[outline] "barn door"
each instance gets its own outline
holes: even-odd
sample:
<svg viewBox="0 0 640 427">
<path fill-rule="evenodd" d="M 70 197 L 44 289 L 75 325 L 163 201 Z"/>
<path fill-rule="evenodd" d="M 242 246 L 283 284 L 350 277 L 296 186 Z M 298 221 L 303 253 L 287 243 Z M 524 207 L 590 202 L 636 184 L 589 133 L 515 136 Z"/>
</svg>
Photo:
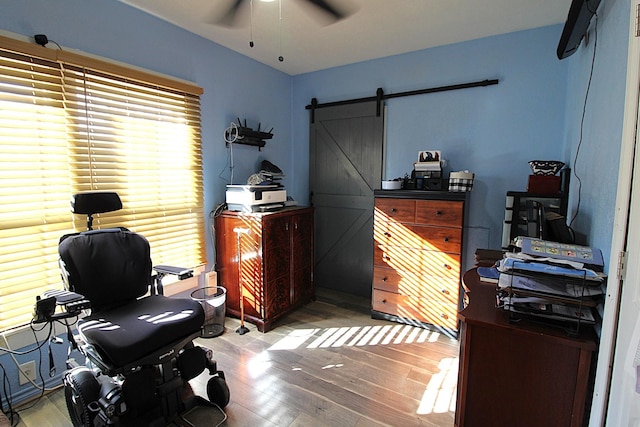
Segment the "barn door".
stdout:
<svg viewBox="0 0 640 427">
<path fill-rule="evenodd" d="M 363 296 L 370 296 L 373 270 L 373 190 L 380 187 L 382 172 L 384 122 L 382 114 L 376 115 L 376 102 L 319 108 L 315 110 L 310 128 L 310 180 L 311 202 L 315 209 L 315 259 L 314 282 L 316 286 L 328 288 Z"/>
</svg>

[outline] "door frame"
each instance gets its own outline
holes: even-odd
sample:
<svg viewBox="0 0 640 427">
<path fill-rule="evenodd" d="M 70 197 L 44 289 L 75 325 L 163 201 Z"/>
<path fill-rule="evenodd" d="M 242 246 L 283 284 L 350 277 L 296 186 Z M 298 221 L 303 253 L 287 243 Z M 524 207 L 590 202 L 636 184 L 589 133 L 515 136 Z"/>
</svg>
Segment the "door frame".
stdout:
<svg viewBox="0 0 640 427">
<path fill-rule="evenodd" d="M 589 427 L 604 426 L 609 408 L 609 397 L 611 388 L 612 370 L 620 309 L 620 294 L 622 282 L 625 278 L 618 272 L 619 256 L 625 251 L 627 239 L 640 239 L 639 235 L 628 235 L 629 210 L 631 203 L 632 181 L 635 163 L 640 161 L 634 158 L 636 140 L 638 132 L 639 97 L 640 79 L 640 42 L 635 35 L 636 13 L 640 0 L 632 0 L 630 6 L 629 38 L 624 112 L 615 211 L 609 266 L 609 275 L 596 372 Z M 628 280 L 640 280 L 637 271 L 635 277 L 629 277 Z"/>
</svg>

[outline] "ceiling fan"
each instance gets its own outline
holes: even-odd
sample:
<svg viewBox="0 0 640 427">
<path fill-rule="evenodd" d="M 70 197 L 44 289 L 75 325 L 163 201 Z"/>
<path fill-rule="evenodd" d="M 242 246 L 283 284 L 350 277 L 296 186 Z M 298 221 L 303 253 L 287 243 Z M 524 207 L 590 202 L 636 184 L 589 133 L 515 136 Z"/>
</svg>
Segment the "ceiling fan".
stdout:
<svg viewBox="0 0 640 427">
<path fill-rule="evenodd" d="M 325 0 L 295 0 L 299 3 L 305 3 L 314 6 L 315 9 L 329 18 L 334 23 L 347 17 L 353 12 L 352 8 L 345 6 L 345 2 L 341 1 L 340 7 L 336 6 L 338 1 L 332 2 Z M 213 24 L 230 27 L 236 25 L 238 17 L 242 14 L 242 10 L 246 4 L 252 3 L 252 0 L 233 0 L 229 7 L 213 19 Z M 272 0 L 261 0 L 264 1 L 274 1 Z"/>
</svg>

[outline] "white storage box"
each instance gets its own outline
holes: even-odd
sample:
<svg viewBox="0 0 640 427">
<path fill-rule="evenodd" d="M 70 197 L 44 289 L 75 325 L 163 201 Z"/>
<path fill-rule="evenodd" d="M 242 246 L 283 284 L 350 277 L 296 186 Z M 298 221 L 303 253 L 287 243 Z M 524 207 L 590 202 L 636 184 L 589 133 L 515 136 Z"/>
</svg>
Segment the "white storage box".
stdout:
<svg viewBox="0 0 640 427">
<path fill-rule="evenodd" d="M 467 171 L 461 171 L 457 172 L 451 172 L 449 179 L 449 192 L 464 192 L 472 190 L 474 178 L 474 174 Z"/>
</svg>

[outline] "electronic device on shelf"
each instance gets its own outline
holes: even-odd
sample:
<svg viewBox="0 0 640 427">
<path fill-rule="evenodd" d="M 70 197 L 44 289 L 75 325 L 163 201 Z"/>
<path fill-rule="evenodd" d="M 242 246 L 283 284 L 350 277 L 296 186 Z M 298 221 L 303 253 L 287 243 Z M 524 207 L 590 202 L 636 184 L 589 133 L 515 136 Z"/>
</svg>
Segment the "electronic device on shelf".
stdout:
<svg viewBox="0 0 640 427">
<path fill-rule="evenodd" d="M 274 210 L 276 204 L 280 208 L 284 207 L 285 202 L 287 199 L 286 190 L 281 186 L 274 183 L 269 185 L 227 185 L 226 196 L 226 201 L 229 210 L 235 211 L 252 212 L 257 212 L 270 210 Z"/>
</svg>

